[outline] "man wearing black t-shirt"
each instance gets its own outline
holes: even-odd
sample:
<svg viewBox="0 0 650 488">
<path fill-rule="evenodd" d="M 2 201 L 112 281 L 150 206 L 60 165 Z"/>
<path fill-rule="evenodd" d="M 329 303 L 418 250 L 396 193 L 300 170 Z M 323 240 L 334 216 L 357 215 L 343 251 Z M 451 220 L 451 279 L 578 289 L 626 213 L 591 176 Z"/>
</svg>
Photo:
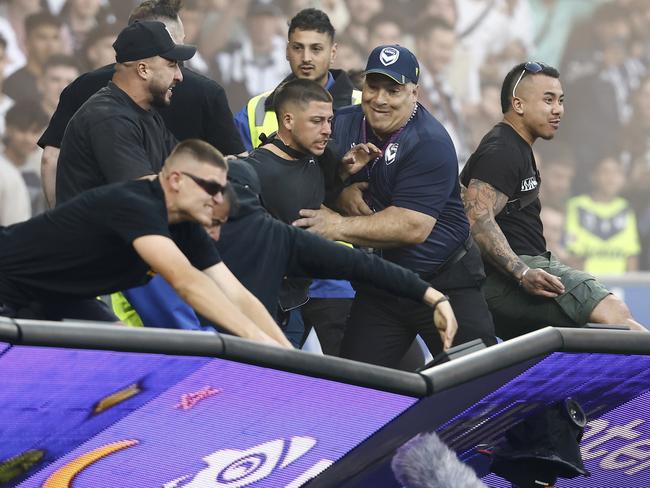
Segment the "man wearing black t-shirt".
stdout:
<svg viewBox="0 0 650 488">
<path fill-rule="evenodd" d="M 195 47 L 175 43 L 164 23 L 153 21 L 141 21 L 130 25 L 121 31 L 113 45 L 115 50 L 117 63 L 113 81 L 93 95 L 73 116 L 66 129 L 57 168 L 56 195 L 57 204 L 63 203 L 81 192 L 104 184 L 138 178 L 158 173 L 175 144 L 176 140 L 153 107 L 169 105 L 174 86 L 183 80 L 178 63 L 192 57 L 196 51 Z"/>
<path fill-rule="evenodd" d="M 530 62 L 517 65 L 506 75 L 501 92 L 501 102 L 504 119 L 487 134 L 467 163 L 461 175 L 461 181 L 464 186 L 464 205 L 471 225 L 472 235 L 482 251 L 488 273 L 484 292 L 494 318 L 498 336 L 508 339 L 547 325 L 576 327 L 591 322 L 628 325 L 632 330 L 646 330 L 631 315 L 626 305 L 591 276 L 561 264 L 547 251 L 540 216 L 541 205 L 538 196 L 541 181 L 531 146 L 538 137 L 549 140 L 554 137 L 564 112 L 563 93 L 557 69 L 540 63 Z"/>
<path fill-rule="evenodd" d="M 268 344 L 290 346 L 262 304 L 238 282 L 223 263 L 211 240 L 202 226 L 211 224 L 215 205 L 222 203 L 228 169 L 223 156 L 209 144 L 198 140 L 188 140 L 178 145 L 166 161 L 158 178 L 106 185 L 86 192 L 48 212 L 23 223 L 0 229 L 0 314 L 18 317 L 27 315 L 52 320 L 71 318 L 96 320 L 105 316 L 94 297 L 143 284 L 158 272 L 190 306 L 209 320 L 240 336 Z"/>
<path fill-rule="evenodd" d="M 182 66 L 183 82 L 175 86 L 173 96 L 169 107 L 156 107 L 166 126 L 179 141 L 196 138 L 209 142 L 224 154 L 239 154 L 245 151 L 239 133 L 235 126 L 225 93 L 222 87 L 214 81 Z M 55 184 L 59 150 L 66 126 L 72 117 L 88 98 L 107 85 L 115 73 L 115 65 L 110 65 L 82 75 L 62 92 L 57 109 L 48 126 L 37 144 L 44 149 L 42 159 L 43 190 L 50 206 L 55 204 Z M 127 23 L 131 24 L 136 21 L 159 21 L 165 24 L 175 41 L 179 43 L 185 38 L 183 25 L 178 15 L 179 3 L 165 0 L 153 2 L 145 1 L 133 10 Z"/>
<path fill-rule="evenodd" d="M 325 201 L 326 189 L 336 185 L 340 178 L 338 174 L 338 161 L 331 157 L 324 156 L 331 132 L 331 120 L 333 116 L 332 97 L 318 82 L 307 79 L 292 79 L 278 88 L 275 95 L 275 113 L 278 119 L 278 133 L 251 153 L 247 160 L 256 170 L 261 183 L 261 197 L 264 206 L 272 216 L 286 223 L 290 223 L 297 219 L 301 208 L 319 208 Z M 287 325 L 287 333 L 299 347 L 306 336 L 301 316 L 309 326 L 314 326 L 322 339 L 323 352 L 336 355 L 351 301 L 352 291 L 347 282 L 330 284 L 330 288 L 348 286 L 336 297 L 310 299 L 302 314 L 292 311 L 308 301 L 309 280 L 287 280 L 280 301 L 281 310 L 291 313 L 283 315 L 283 320 Z M 365 152 L 359 148 L 355 152 Z"/>
</svg>

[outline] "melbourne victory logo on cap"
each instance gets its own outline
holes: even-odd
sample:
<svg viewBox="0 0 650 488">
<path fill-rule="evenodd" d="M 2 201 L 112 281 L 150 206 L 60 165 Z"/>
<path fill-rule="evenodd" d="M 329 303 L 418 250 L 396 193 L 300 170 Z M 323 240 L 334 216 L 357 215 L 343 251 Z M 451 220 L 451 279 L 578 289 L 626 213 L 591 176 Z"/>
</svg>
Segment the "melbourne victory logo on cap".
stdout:
<svg viewBox="0 0 650 488">
<path fill-rule="evenodd" d="M 388 66 L 394 64 L 398 60 L 400 53 L 396 48 L 392 47 L 385 47 L 381 52 L 379 58 L 381 62 L 384 66 Z"/>
</svg>

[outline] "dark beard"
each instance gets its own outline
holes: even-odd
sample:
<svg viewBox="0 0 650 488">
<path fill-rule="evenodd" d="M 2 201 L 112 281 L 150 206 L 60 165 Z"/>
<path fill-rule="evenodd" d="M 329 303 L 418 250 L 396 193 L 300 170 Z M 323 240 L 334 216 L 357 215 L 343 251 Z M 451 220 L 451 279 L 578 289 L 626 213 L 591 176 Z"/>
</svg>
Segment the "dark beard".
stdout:
<svg viewBox="0 0 650 488">
<path fill-rule="evenodd" d="M 163 92 L 153 92 L 152 95 L 152 106 L 156 107 L 157 108 L 164 108 L 170 105 L 170 100 L 169 102 L 166 98 L 167 89 Z"/>
</svg>

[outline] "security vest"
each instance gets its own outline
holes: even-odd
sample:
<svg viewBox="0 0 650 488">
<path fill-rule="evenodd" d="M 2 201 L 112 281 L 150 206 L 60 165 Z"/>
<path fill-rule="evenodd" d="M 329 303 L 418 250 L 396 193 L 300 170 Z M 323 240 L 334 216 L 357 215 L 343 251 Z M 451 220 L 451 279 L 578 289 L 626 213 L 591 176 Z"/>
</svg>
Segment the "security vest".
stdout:
<svg viewBox="0 0 650 488">
<path fill-rule="evenodd" d="M 258 95 L 250 99 L 247 105 L 247 112 L 250 134 L 250 138 L 253 148 L 255 148 L 261 145 L 260 134 L 270 135 L 278 130 L 277 120 L 272 101 L 275 89 Z M 344 106 L 360 104 L 361 100 L 361 92 L 353 87 L 352 82 L 344 71 L 340 70 L 330 70 L 335 80 L 329 91 L 333 98 L 333 108 L 335 110 Z M 285 82 L 293 78 L 292 74 Z"/>
</svg>

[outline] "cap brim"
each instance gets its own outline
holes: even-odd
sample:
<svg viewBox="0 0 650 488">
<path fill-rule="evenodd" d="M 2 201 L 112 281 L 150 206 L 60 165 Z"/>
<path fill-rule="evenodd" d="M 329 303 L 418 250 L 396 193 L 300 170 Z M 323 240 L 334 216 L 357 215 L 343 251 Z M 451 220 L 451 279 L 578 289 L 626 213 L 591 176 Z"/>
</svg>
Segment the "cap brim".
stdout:
<svg viewBox="0 0 650 488">
<path fill-rule="evenodd" d="M 197 49 L 196 46 L 191 45 L 177 44 L 173 49 L 159 55 L 164 58 L 175 61 L 183 61 L 191 59 L 195 54 Z"/>
<path fill-rule="evenodd" d="M 386 69 L 371 69 L 365 71 L 364 74 L 376 73 L 385 75 L 389 77 L 399 84 L 405 84 L 411 82 L 407 77 L 394 71 Z"/>
</svg>

